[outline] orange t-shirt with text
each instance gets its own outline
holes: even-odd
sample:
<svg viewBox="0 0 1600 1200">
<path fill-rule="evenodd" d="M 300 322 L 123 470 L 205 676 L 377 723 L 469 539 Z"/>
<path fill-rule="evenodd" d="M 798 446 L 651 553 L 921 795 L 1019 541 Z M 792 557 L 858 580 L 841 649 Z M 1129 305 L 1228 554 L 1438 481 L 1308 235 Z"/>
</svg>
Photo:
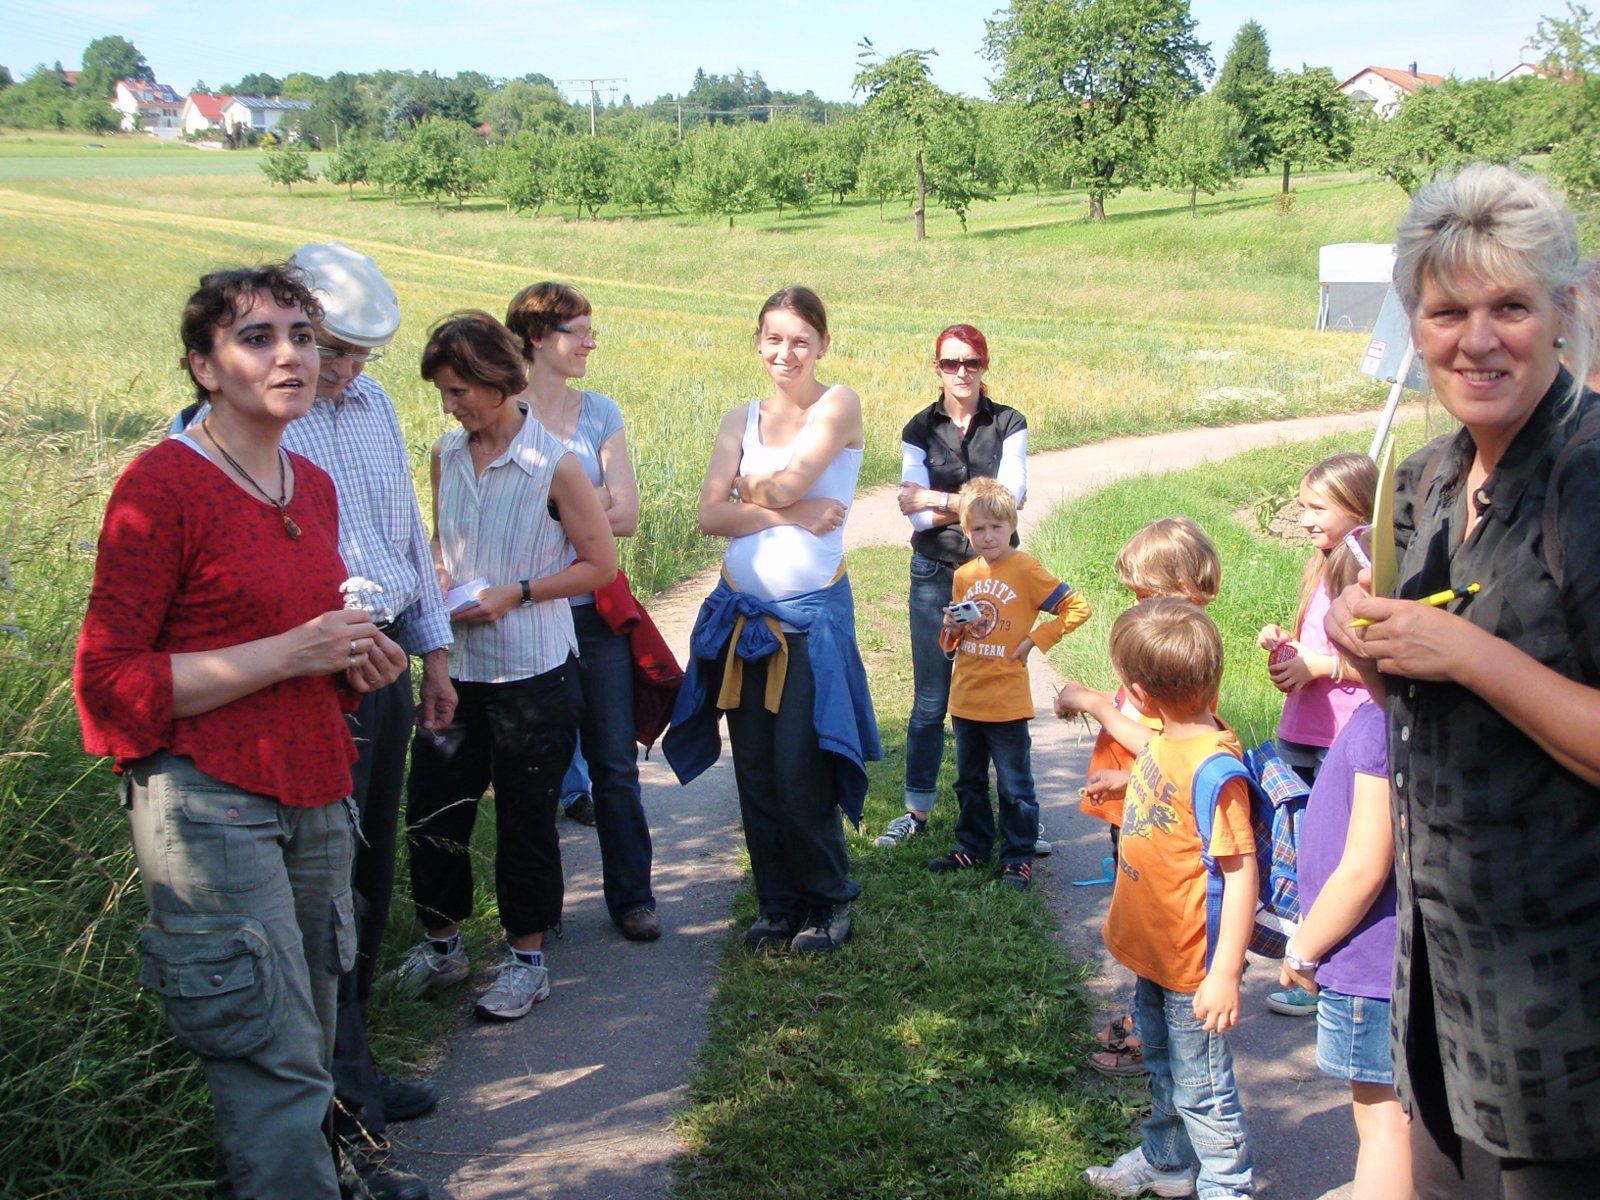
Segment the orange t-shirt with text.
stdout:
<svg viewBox="0 0 1600 1200">
<path fill-rule="evenodd" d="M 1135 761 L 1125 800 L 1114 892 L 1102 935 L 1112 955 L 1138 975 L 1175 992 L 1194 993 L 1206 976 L 1206 871 L 1201 858 L 1202 845 L 1194 817 L 1192 783 L 1199 766 L 1214 753 L 1226 752 L 1243 758 L 1235 732 L 1219 721 L 1219 730 L 1178 740 L 1157 732 Z M 1243 780 L 1233 779 L 1224 786 L 1218 798 L 1209 851 L 1214 858 L 1254 853 L 1248 789 Z"/>
</svg>

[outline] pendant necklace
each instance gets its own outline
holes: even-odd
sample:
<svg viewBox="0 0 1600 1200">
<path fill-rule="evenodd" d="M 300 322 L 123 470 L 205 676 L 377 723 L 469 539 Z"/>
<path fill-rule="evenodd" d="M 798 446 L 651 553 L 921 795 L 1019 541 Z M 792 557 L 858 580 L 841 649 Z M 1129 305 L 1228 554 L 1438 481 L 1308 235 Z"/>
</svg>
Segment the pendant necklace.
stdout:
<svg viewBox="0 0 1600 1200">
<path fill-rule="evenodd" d="M 201 424 L 207 435 L 226 461 L 262 498 L 275 507 L 290 538 L 297 541 L 303 531 L 286 511 L 287 505 L 286 457 L 280 446 L 277 451 L 279 471 L 279 496 L 275 499 L 237 462 L 215 436 L 206 419 Z"/>
</svg>

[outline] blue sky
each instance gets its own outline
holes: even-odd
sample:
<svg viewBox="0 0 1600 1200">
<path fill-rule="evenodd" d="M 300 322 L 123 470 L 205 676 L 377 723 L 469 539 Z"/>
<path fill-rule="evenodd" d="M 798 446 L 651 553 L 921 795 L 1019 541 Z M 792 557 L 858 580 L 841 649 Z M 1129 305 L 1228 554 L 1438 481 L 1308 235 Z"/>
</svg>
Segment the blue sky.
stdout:
<svg viewBox="0 0 1600 1200">
<path fill-rule="evenodd" d="M 691 0 L 676 4 L 658 0 L 382 0 L 280 0 L 236 6 L 175 0 L 0 0 L 0 60 L 18 78 L 42 61 L 77 67 L 83 48 L 98 35 L 119 34 L 135 42 L 161 80 L 184 92 L 199 79 L 214 87 L 258 70 L 281 76 L 301 69 L 318 75 L 383 68 L 433 70 L 448 76 L 469 68 L 505 78 L 536 70 L 554 78 L 609 77 L 626 80 L 614 86 L 639 102 L 687 90 L 697 66 L 718 74 L 759 71 L 770 87 L 798 91 L 810 87 L 827 100 L 850 99 L 858 42 L 868 36 L 879 50 L 935 49 L 934 80 L 949 90 L 983 97 L 994 68 L 981 55 L 986 20 L 1002 6 L 997 0 Z M 1492 4 L 1445 0 L 1350 0 L 1336 4 L 1281 1 L 1190 0 L 1199 33 L 1220 66 L 1238 26 L 1254 17 L 1267 31 L 1275 69 L 1328 65 L 1341 80 L 1367 65 L 1403 67 L 1416 61 L 1421 71 L 1470 77 L 1500 73 L 1519 62 L 1542 13 L 1566 13 L 1566 0 L 1510 0 Z"/>
</svg>

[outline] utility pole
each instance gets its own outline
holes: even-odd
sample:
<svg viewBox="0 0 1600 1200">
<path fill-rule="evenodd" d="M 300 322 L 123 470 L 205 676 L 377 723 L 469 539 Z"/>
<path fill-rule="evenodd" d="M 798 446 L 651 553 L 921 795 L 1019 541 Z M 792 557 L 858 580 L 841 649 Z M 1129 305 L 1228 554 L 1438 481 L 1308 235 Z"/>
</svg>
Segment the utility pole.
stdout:
<svg viewBox="0 0 1600 1200">
<path fill-rule="evenodd" d="M 553 81 L 558 85 L 584 85 L 590 93 L 591 136 L 595 136 L 597 132 L 596 110 L 597 106 L 597 92 L 600 86 L 609 85 L 610 94 L 614 98 L 617 89 L 616 85 L 626 83 L 627 78 L 581 78 L 558 80 Z"/>
</svg>

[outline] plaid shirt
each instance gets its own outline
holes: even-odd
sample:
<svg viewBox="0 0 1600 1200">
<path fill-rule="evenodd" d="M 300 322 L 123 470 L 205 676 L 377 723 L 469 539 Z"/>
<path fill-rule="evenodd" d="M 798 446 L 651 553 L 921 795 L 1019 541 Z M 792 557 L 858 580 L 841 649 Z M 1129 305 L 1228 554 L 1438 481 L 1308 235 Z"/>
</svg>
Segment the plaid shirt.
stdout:
<svg viewBox="0 0 1600 1200">
<path fill-rule="evenodd" d="M 1496 1156 L 1541 1160 L 1582 1158 L 1600 1151 L 1600 790 L 1573 775 L 1479 696 L 1455 684 L 1396 678 L 1388 681 L 1389 766 L 1394 787 L 1398 913 L 1391 1039 L 1400 1097 L 1430 1118 L 1447 1112 L 1457 1133 Z M 1401 596 L 1411 598 L 1481 582 L 1482 591 L 1450 606 L 1459 615 L 1570 679 L 1600 687 L 1600 517 L 1600 442 L 1576 454 L 1560 479 L 1559 522 L 1565 553 L 1562 583 L 1553 578 L 1544 554 L 1542 528 L 1553 460 L 1600 398 L 1586 392 L 1580 411 L 1562 398 L 1571 378 L 1563 371 L 1484 484 L 1471 496 L 1464 485 L 1475 448 L 1466 430 L 1454 436 L 1428 494 L 1417 495 L 1423 468 L 1439 442 L 1411 457 L 1398 474 L 1396 500 Z M 1468 503 L 1481 514 L 1471 534 L 1462 538 Z"/>
</svg>

